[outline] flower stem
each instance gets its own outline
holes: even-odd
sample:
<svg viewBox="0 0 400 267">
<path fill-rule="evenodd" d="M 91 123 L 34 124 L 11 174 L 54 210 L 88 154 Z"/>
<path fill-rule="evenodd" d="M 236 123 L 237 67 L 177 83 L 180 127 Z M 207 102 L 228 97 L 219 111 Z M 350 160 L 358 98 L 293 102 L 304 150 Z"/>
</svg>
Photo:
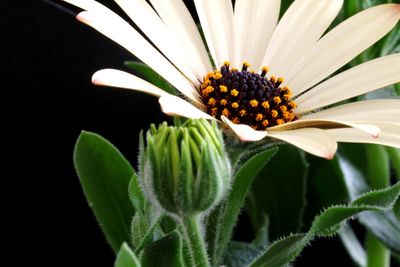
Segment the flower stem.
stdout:
<svg viewBox="0 0 400 267">
<path fill-rule="evenodd" d="M 372 189 L 381 189 L 390 186 L 390 171 L 389 158 L 386 150 L 384 147 L 377 145 L 367 145 L 368 169 L 367 167 L 368 173 L 369 183 Z M 390 251 L 371 233 L 367 233 L 366 245 L 367 249 L 367 257 L 368 267 L 390 267 Z"/>
<path fill-rule="evenodd" d="M 184 230 L 184 234 L 187 244 L 192 261 L 193 267 L 208 267 L 210 266 L 208 258 L 205 244 L 204 239 L 201 233 L 200 228 L 200 223 L 199 216 L 187 216 L 182 219 L 182 225 Z"/>
</svg>

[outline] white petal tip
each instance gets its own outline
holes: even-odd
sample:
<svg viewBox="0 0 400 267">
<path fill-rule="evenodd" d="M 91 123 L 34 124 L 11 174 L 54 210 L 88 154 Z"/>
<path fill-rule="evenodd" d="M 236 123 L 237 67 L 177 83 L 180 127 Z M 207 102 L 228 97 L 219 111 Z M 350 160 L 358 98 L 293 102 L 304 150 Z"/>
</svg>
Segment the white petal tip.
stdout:
<svg viewBox="0 0 400 267">
<path fill-rule="evenodd" d="M 222 121 L 236 134 L 241 141 L 249 142 L 253 142 L 258 141 L 264 138 L 268 135 L 266 131 L 259 131 L 255 130 L 249 126 L 248 125 L 240 124 L 235 124 L 227 118 L 225 116 L 221 116 Z"/>
</svg>

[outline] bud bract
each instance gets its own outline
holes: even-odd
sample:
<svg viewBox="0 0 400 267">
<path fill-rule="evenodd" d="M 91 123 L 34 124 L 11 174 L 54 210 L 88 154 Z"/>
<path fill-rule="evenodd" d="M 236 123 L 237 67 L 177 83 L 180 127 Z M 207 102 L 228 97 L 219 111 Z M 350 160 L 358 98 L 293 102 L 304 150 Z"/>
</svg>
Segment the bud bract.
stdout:
<svg viewBox="0 0 400 267">
<path fill-rule="evenodd" d="M 205 120 L 188 120 L 181 126 L 168 126 L 165 122 L 157 127 L 152 125 L 141 145 L 140 160 L 141 184 L 146 194 L 153 203 L 172 215 L 180 217 L 197 214 L 208 211 L 220 201 L 229 187 L 231 176 L 231 165 L 224 148 L 222 135 L 215 122 L 209 122 Z"/>
</svg>

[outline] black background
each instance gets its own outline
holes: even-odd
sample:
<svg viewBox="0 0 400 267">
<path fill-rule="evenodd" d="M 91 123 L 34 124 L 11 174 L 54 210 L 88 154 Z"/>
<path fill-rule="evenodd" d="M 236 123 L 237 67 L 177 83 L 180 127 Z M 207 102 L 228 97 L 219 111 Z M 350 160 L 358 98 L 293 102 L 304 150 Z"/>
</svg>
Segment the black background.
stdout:
<svg viewBox="0 0 400 267">
<path fill-rule="evenodd" d="M 11 266 L 35 265 L 40 266 L 113 266 L 114 255 L 104 239 L 92 213 L 85 200 L 78 180 L 73 170 L 72 155 L 75 141 L 81 130 L 93 131 L 100 134 L 117 146 L 132 164 L 136 165 L 137 139 L 140 129 L 147 129 L 151 122 L 160 122 L 166 119 L 161 113 L 156 98 L 131 91 L 92 86 L 90 82 L 91 75 L 98 69 L 111 67 L 123 69 L 123 61 L 135 59 L 123 49 L 92 29 L 76 21 L 73 16 L 39 0 L 25 1 L 3 1 L 0 5 L 0 71 L 1 77 L 0 104 L 0 125 L 3 160 L 1 164 L 2 198 L 2 221 L 6 223 L 2 231 L 2 240 L 7 249 L 3 261 L 12 261 Z M 301 258 L 297 260 L 296 266 L 333 266 L 349 264 L 348 256 L 341 247 L 337 238 L 314 241 L 312 247 L 307 247 Z M 251 236 L 246 216 L 242 216 L 241 223 L 235 234 L 237 239 L 248 240 Z"/>
</svg>

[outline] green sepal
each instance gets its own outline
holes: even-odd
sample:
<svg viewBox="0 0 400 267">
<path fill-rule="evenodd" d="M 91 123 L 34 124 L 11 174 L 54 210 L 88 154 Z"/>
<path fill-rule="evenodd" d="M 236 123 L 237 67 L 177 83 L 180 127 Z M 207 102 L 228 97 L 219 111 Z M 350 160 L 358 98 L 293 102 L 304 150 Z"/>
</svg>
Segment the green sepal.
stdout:
<svg viewBox="0 0 400 267">
<path fill-rule="evenodd" d="M 231 237 L 233 229 L 237 221 L 238 216 L 244 203 L 247 194 L 253 181 L 259 172 L 277 152 L 279 148 L 275 147 L 266 150 L 254 155 L 241 165 L 234 176 L 231 189 L 226 197 L 211 213 L 207 218 L 206 237 L 210 259 L 213 266 L 218 265 L 222 257 Z"/>
<path fill-rule="evenodd" d="M 140 255 L 140 260 L 143 267 L 172 267 L 170 266 L 179 267 L 184 267 L 183 263 L 182 250 L 182 239 L 178 231 L 173 231 L 167 235 L 162 238 L 157 240 L 150 244 L 145 247 Z"/>
<path fill-rule="evenodd" d="M 126 243 L 123 243 L 117 255 L 114 265 L 114 267 L 141 267 L 141 265 L 138 259 L 135 254 Z"/>
<path fill-rule="evenodd" d="M 131 220 L 135 212 L 128 195 L 128 188 L 131 177 L 134 175 L 134 170 L 129 163 L 117 149 L 110 143 L 99 135 L 92 133 L 83 131 L 77 141 L 74 152 L 74 164 L 85 194 L 87 200 L 94 213 L 96 218 L 105 234 L 107 240 L 116 253 L 124 242 L 130 242 L 130 226 Z"/>
<path fill-rule="evenodd" d="M 365 211 L 370 211 L 385 212 L 391 209 L 396 201 L 400 193 L 400 183 L 382 190 L 372 191 L 363 195 L 347 205 L 335 206 L 325 209 L 320 215 L 316 217 L 310 229 L 307 233 L 291 235 L 275 242 L 262 254 L 249 265 L 251 267 L 274 267 L 283 266 L 293 261 L 295 257 L 299 255 L 303 248 L 313 239 L 320 236 L 334 235 L 344 221 L 350 219 L 359 213 Z"/>
</svg>

